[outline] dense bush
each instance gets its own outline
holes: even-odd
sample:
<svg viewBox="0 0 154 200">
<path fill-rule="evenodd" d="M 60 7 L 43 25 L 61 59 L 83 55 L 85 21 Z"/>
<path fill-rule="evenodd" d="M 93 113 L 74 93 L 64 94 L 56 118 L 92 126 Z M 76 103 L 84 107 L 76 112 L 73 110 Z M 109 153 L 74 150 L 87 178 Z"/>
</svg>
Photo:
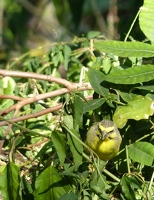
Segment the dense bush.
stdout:
<svg viewBox="0 0 154 200">
<path fill-rule="evenodd" d="M 135 19 L 124 41 L 108 40 L 100 32 L 94 31 L 89 32 L 86 36 L 80 37 L 76 37 L 69 42 L 56 42 L 52 43 L 47 46 L 31 50 L 15 59 L 9 62 L 5 70 L 0 69 L 0 73 L 1 77 L 0 82 L 1 87 L 0 92 L 0 135 L 1 139 L 0 148 L 1 153 L 0 180 L 0 188 L 2 199 L 53 199 L 57 200 L 70 199 L 126 199 L 130 200 L 139 199 L 153 199 L 154 192 L 153 179 L 153 161 L 154 157 L 153 134 L 154 92 L 154 70 L 153 57 L 154 53 L 153 40 L 153 24 L 152 17 L 154 6 L 151 2 L 146 1 L 138 13 L 140 27 L 147 39 L 146 42 L 133 41 L 127 41 L 134 23 Z M 115 158 L 109 162 L 105 162 L 94 156 L 84 143 L 84 139 L 87 131 L 93 123 L 103 119 L 110 119 L 114 121 L 119 128 L 122 138 L 121 150 Z M 89 150 L 91 153 L 91 158 L 89 155 Z"/>
</svg>

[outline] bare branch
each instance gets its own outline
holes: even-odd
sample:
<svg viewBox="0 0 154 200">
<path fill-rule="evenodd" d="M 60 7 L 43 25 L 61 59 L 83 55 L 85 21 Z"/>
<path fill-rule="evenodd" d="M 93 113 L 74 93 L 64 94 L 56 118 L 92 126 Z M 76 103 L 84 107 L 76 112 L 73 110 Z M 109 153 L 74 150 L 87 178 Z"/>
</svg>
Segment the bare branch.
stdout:
<svg viewBox="0 0 154 200">
<path fill-rule="evenodd" d="M 9 108 L 4 110 L 0 112 L 0 116 L 1 115 L 7 114 L 14 110 L 20 110 L 20 108 L 28 104 L 30 104 L 38 101 L 41 100 L 48 98 L 54 97 L 57 96 L 71 92 L 77 90 L 77 91 L 90 90 L 92 89 L 91 85 L 89 83 L 85 83 L 85 85 L 81 86 L 79 85 L 81 84 L 75 84 L 71 85 L 71 89 L 63 88 L 48 93 L 36 95 L 36 96 L 25 99 L 24 99 L 16 104 L 15 104 Z"/>
<path fill-rule="evenodd" d="M 0 95 L 0 99 L 10 99 L 20 101 L 24 99 L 24 98 L 16 96 L 8 95 Z"/>
<path fill-rule="evenodd" d="M 0 117 L 3 121 L 0 122 L 0 126 L 4 126 L 9 125 L 6 131 L 4 136 L 6 137 L 11 128 L 13 123 L 25 120 L 32 118 L 34 118 L 53 112 L 62 108 L 62 102 L 58 105 L 51 108 L 46 109 L 33 114 L 25 115 L 26 116 L 16 117 L 16 116 L 19 110 L 24 106 L 44 99 L 51 98 L 75 91 L 93 90 L 92 89 L 92 87 L 89 82 L 81 84 L 82 83 L 76 83 L 67 81 L 66 79 L 60 78 L 55 77 L 47 75 L 33 73 L 27 72 L 12 71 L 6 70 L 1 70 L 0 68 L 0 75 L 3 76 L 20 77 L 27 78 L 31 78 L 35 79 L 48 81 L 57 83 L 64 86 L 66 88 L 57 89 L 57 90 L 42 94 L 39 94 L 25 99 L 20 97 L 8 95 L 2 95 L 1 94 L 0 99 L 10 99 L 20 101 L 15 104 L 7 109 L 0 111 L 0 115 L 5 115 L 13 111 L 15 111 L 12 119 L 10 120 L 5 119 L 1 117 Z M 0 146 L 0 150 L 1 150 L 4 143 L 5 139 L 1 141 Z"/>
<path fill-rule="evenodd" d="M 43 80 L 51 82 L 54 82 L 64 86 L 68 88 L 69 88 L 69 85 L 72 84 L 74 83 L 71 83 L 65 79 L 61 78 L 59 78 L 52 76 L 48 75 L 40 74 L 29 72 L 13 71 L 8 70 L 4 70 L 0 69 L 0 75 L 5 76 L 18 77 L 29 78 Z"/>
<path fill-rule="evenodd" d="M 54 112 L 62 108 L 62 103 L 59 103 L 59 104 L 51 108 L 50 108 L 40 111 L 39 112 L 27 115 L 15 118 L 12 119 L 8 121 L 1 121 L 0 123 L 0 127 L 3 126 L 8 125 L 10 123 L 14 123 L 25 120 L 32 118 L 35 118 L 43 115 L 47 115 L 46 114 Z"/>
</svg>

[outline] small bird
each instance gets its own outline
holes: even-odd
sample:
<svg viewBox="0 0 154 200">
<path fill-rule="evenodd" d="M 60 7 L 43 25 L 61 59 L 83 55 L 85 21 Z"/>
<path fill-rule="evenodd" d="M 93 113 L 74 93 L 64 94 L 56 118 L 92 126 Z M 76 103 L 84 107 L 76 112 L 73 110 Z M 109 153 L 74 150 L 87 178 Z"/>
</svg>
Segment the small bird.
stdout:
<svg viewBox="0 0 154 200">
<path fill-rule="evenodd" d="M 94 123 L 90 128 L 87 133 L 85 143 L 97 154 L 99 158 L 105 161 L 107 161 L 111 159 L 118 153 L 122 139 L 118 129 L 114 122 L 110 120 L 102 120 L 102 121 Z"/>
</svg>

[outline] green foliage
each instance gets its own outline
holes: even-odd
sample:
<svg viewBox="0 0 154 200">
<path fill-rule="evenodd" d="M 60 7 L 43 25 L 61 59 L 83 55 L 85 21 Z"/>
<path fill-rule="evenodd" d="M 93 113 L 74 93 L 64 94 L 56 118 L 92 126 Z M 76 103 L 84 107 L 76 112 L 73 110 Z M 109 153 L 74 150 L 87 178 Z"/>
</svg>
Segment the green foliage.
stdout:
<svg viewBox="0 0 154 200">
<path fill-rule="evenodd" d="M 141 8 L 141 12 L 139 17 L 139 21 L 140 27 L 141 29 L 149 40 L 153 43 L 154 41 L 153 37 L 154 31 L 154 25 L 151 20 L 150 20 L 154 13 L 154 2 L 151 1 L 151 2 L 147 0 L 145 0 L 144 3 L 144 4 Z"/>
<path fill-rule="evenodd" d="M 94 110 L 98 108 L 104 103 L 105 103 L 105 99 L 101 98 L 100 99 L 96 99 L 90 100 L 86 102 L 83 103 L 83 109 L 84 107 L 83 113 L 90 112 L 88 111 Z"/>
<path fill-rule="evenodd" d="M 99 41 L 95 41 L 94 44 L 95 48 L 99 50 L 100 51 L 110 54 L 112 53 L 113 54 L 122 57 L 153 57 L 154 53 L 154 47 L 152 45 L 140 42 L 131 42 L 113 41 L 105 41 L 101 42 Z"/>
<path fill-rule="evenodd" d="M 65 194 L 69 192 L 71 188 L 68 182 L 67 183 L 65 179 L 64 181 L 58 173 L 57 169 L 51 166 L 50 166 L 44 170 L 37 178 L 35 184 L 35 189 L 36 187 L 34 194 L 34 199 L 39 199 L 37 200 L 46 199 L 58 199 L 64 195 Z"/>
<path fill-rule="evenodd" d="M 146 96 L 145 97 L 141 96 L 136 96 L 136 97 L 131 99 L 128 103 L 127 105 L 123 106 L 119 106 L 115 112 L 113 116 L 113 119 L 117 126 L 121 128 L 125 126 L 129 118 L 130 119 L 140 120 L 143 119 L 148 119 L 150 115 L 151 116 L 152 116 L 154 112 L 154 101 L 150 98 Z"/>
<path fill-rule="evenodd" d="M 113 83 L 120 84 L 134 84 L 144 82 L 146 82 L 154 79 L 153 74 L 154 68 L 153 70 L 153 65 L 142 65 L 140 66 L 136 66 L 133 68 L 128 68 L 124 70 L 120 69 L 115 70 L 111 71 L 111 73 L 110 74 L 106 76 L 103 74 L 102 75 L 102 79 Z"/>
<path fill-rule="evenodd" d="M 140 191 L 141 189 L 141 183 L 134 177 L 130 175 L 129 177 L 126 175 L 124 175 L 121 180 L 122 192 L 122 199 L 136 199 L 138 198 L 137 194 L 139 189 Z M 139 197 L 140 199 L 141 197 L 141 196 Z"/>
<path fill-rule="evenodd" d="M 20 170 L 18 166 L 13 163 L 9 162 L 0 175 L 0 190 L 4 199 L 8 200 L 10 199 L 14 199 L 21 200 L 21 187 L 20 182 L 21 184 L 21 179 L 19 175 Z"/>
<path fill-rule="evenodd" d="M 61 165 L 63 165 L 66 157 L 66 138 L 65 140 L 66 136 L 65 135 L 58 131 L 53 131 L 52 134 L 52 140 L 57 152 L 59 159 Z"/>
<path fill-rule="evenodd" d="M 16 84 L 14 80 L 10 77 L 5 77 L 2 79 L 0 79 L 0 86 L 1 84 L 0 93 L 2 95 L 12 95 Z M 4 109 L 9 106 L 13 105 L 13 101 L 9 99 L 3 99 L 1 100 L 0 101 L 0 108 L 3 109 Z"/>
<path fill-rule="evenodd" d="M 55 200 L 74 199 L 84 200 L 97 199 L 122 199 L 126 200 L 143 199 L 152 199 L 154 194 L 154 186 L 153 182 L 154 176 L 153 170 L 154 140 L 153 124 L 154 102 L 154 65 L 153 60 L 154 50 L 153 45 L 142 42 L 128 42 L 105 40 L 101 39 L 101 33 L 92 31 L 86 37 L 80 38 L 76 38 L 71 42 L 53 43 L 47 53 L 42 52 L 43 48 L 30 51 L 17 59 L 10 64 L 9 72 L 14 69 L 14 73 L 0 79 L 1 88 L 0 91 L 1 96 L 0 105 L 1 122 L 0 135 L 2 142 L 5 140 L 2 151 L 2 163 L 0 169 L 0 194 L 5 199 L 51 199 Z M 114 121 L 118 127 L 122 138 L 122 145 L 119 153 L 112 161 L 107 163 L 100 160 L 93 153 L 84 143 L 84 139 L 89 128 L 93 123 L 104 119 L 110 119 Z M 152 17 L 143 9 L 141 9 L 139 20 L 143 31 L 150 41 L 152 42 L 153 25 L 151 23 L 152 19 L 148 21 L 150 28 L 147 34 L 144 19 Z M 149 8 L 152 13 L 151 7 L 154 5 L 147 0 L 143 6 Z M 10 129 L 5 128 L 10 124 Z M 4 77 L 4 71 L 0 71 Z M 4 152 L 8 153 L 7 157 L 3 152 Z"/>
<path fill-rule="evenodd" d="M 154 146 L 151 144 L 147 142 L 136 142 L 138 143 L 131 144 L 129 147 L 129 156 L 132 160 L 140 163 L 144 165 L 153 166 L 154 162 L 153 154 L 154 152 Z M 139 155 L 141 156 L 138 156 Z"/>
</svg>

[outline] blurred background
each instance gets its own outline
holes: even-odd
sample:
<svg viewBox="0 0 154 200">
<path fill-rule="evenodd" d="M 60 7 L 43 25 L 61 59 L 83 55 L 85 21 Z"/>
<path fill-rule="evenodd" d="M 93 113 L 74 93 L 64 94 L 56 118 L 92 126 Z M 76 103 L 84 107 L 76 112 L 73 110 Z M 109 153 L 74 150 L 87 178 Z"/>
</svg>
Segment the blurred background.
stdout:
<svg viewBox="0 0 154 200">
<path fill-rule="evenodd" d="M 75 36 L 80 37 L 85 37 L 89 31 L 100 31 L 107 39 L 124 40 L 125 37 L 139 9 L 143 5 L 143 0 L 0 0 L 0 69 L 10 58 L 18 56 L 25 52 L 37 47 L 60 41 L 67 41 L 72 40 Z M 131 34 L 132 38 L 136 40 L 143 41 L 144 36 L 139 27 L 137 20 Z"/>
</svg>

